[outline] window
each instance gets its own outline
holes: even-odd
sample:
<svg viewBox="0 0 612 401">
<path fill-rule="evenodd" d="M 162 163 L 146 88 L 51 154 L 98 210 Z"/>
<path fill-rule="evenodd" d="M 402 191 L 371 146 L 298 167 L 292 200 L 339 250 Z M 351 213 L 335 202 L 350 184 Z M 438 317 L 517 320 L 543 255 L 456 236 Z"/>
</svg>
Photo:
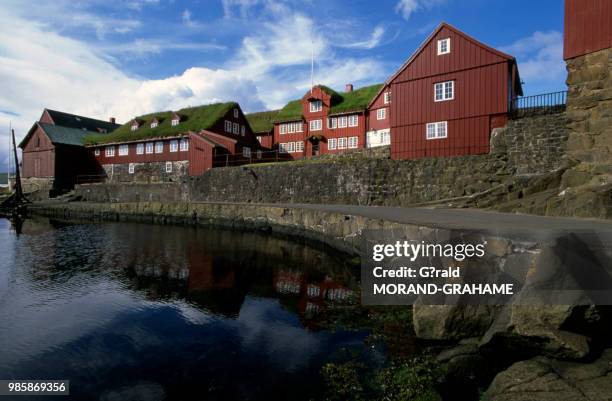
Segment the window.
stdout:
<svg viewBox="0 0 612 401">
<path fill-rule="evenodd" d="M 388 131 L 381 133 L 381 141 L 382 145 L 390 145 L 391 141 L 390 140 L 390 132 Z"/>
<path fill-rule="evenodd" d="M 135 123 L 131 125 L 131 131 L 136 131 L 138 128 L 138 124 Z"/>
<path fill-rule="evenodd" d="M 234 118 L 238 118 L 239 117 L 239 113 L 238 109 L 234 109 L 233 112 L 233 114 Z"/>
<path fill-rule="evenodd" d="M 337 139 L 333 138 L 332 138 L 328 140 L 328 150 L 335 150 L 337 145 Z"/>
<path fill-rule="evenodd" d="M 187 138 L 182 138 L 180 141 L 180 151 L 188 151 L 189 149 L 189 142 Z"/>
<path fill-rule="evenodd" d="M 328 128 L 333 129 L 337 128 L 337 119 L 332 117 L 330 118 L 328 118 Z"/>
<path fill-rule="evenodd" d="M 290 154 L 291 153 L 295 151 L 295 142 L 289 142 L 287 145 L 287 150 Z"/>
<path fill-rule="evenodd" d="M 320 100 L 314 100 L 310 102 L 310 112 L 318 112 L 322 110 L 322 101 Z"/>
<path fill-rule="evenodd" d="M 299 142 L 295 142 L 295 151 L 298 152 L 303 152 L 304 148 L 304 143 L 300 141 Z"/>
<path fill-rule="evenodd" d="M 251 157 L 251 149 L 248 147 L 243 147 L 243 156 L 246 157 Z"/>
<path fill-rule="evenodd" d="M 257 150 L 256 155 L 257 159 L 261 159 L 262 157 L 262 152 L 261 150 Z"/>
<path fill-rule="evenodd" d="M 385 92 L 384 95 L 384 104 L 386 104 L 390 103 L 391 99 L 391 92 Z"/>
<path fill-rule="evenodd" d="M 97 148 L 94 150 L 94 155 L 97 156 L 101 155 L 100 154 L 100 150 L 101 149 Z"/>
<path fill-rule="evenodd" d="M 166 162 L 165 167 L 165 172 L 167 173 L 171 173 L 173 168 L 172 162 Z"/>
<path fill-rule="evenodd" d="M 241 131 L 241 136 L 245 136 L 246 130 L 246 126 L 244 125 L 242 125 L 240 129 Z"/>
<path fill-rule="evenodd" d="M 119 145 L 119 150 L 118 152 L 119 156 L 127 156 L 129 152 L 129 145 L 125 144 L 121 144 L 123 145 Z"/>
<path fill-rule="evenodd" d="M 348 126 L 351 127 L 357 127 L 358 125 L 358 115 L 350 115 L 348 118 Z"/>
<path fill-rule="evenodd" d="M 345 149 L 347 146 L 347 138 L 343 137 L 345 138 L 338 138 L 338 149 Z"/>
<path fill-rule="evenodd" d="M 295 132 L 303 132 L 303 126 L 301 122 L 295 122 L 297 123 L 293 123 L 295 127 Z"/>
<path fill-rule="evenodd" d="M 146 154 L 152 154 L 153 152 L 154 144 L 151 142 L 147 143 L 146 144 Z"/>
<path fill-rule="evenodd" d="M 142 143 L 138 143 L 136 146 L 136 154 L 138 155 L 142 155 L 144 152 L 144 144 Z"/>
<path fill-rule="evenodd" d="M 428 123 L 426 126 L 426 139 L 430 140 L 431 139 L 447 138 L 447 121 L 442 122 Z"/>
<path fill-rule="evenodd" d="M 171 120 L 171 125 L 173 126 L 177 126 L 179 123 L 179 119 L 177 118 L 175 118 Z"/>
<path fill-rule="evenodd" d="M 285 143 L 279 143 L 279 152 L 282 153 L 287 153 L 287 144 Z"/>
<path fill-rule="evenodd" d="M 232 125 L 231 121 L 225 120 L 224 125 L 225 130 L 227 133 L 231 133 L 232 131 Z"/>
<path fill-rule="evenodd" d="M 156 142 L 155 143 L 155 153 L 163 153 L 164 143 L 160 141 Z"/>
<path fill-rule="evenodd" d="M 349 137 L 348 140 L 348 148 L 357 148 L 358 146 L 358 137 L 354 136 L 355 137 Z"/>
<path fill-rule="evenodd" d="M 439 101 L 452 100 L 454 97 L 454 81 L 445 81 L 447 82 L 435 83 L 434 86 L 434 100 Z"/>
<path fill-rule="evenodd" d="M 115 153 L 115 147 L 113 146 L 109 146 L 105 148 L 105 156 L 108 157 L 114 157 Z"/>
<path fill-rule="evenodd" d="M 293 123 L 289 123 L 288 125 L 287 123 L 287 127 L 286 132 L 289 133 L 294 133 L 295 131 L 295 125 Z"/>
<path fill-rule="evenodd" d="M 338 128 L 346 128 L 347 126 L 347 117 L 345 116 L 343 116 L 338 118 Z"/>
<path fill-rule="evenodd" d="M 377 120 L 382 120 L 386 119 L 386 108 L 380 108 L 382 109 L 377 109 Z"/>
<path fill-rule="evenodd" d="M 234 133 L 232 134 L 239 135 L 239 124 L 234 122 L 232 125 L 233 127 L 232 131 Z"/>
<path fill-rule="evenodd" d="M 281 134 L 285 134 L 287 129 L 287 125 L 285 124 L 280 124 L 279 127 L 279 133 Z"/>
<path fill-rule="evenodd" d="M 257 140 L 261 145 L 263 138 L 262 136 L 261 136 L 257 136 L 256 138 Z"/>
<path fill-rule="evenodd" d="M 150 128 L 156 128 L 158 126 L 158 122 L 156 121 L 152 121 L 154 122 L 151 122 Z"/>
<path fill-rule="evenodd" d="M 128 167 L 128 173 L 130 174 L 134 174 L 135 169 L 135 165 L 134 163 L 130 163 Z"/>
<path fill-rule="evenodd" d="M 322 120 L 318 119 L 320 120 L 314 120 L 310 121 L 310 131 L 318 131 L 322 129 Z"/>
<path fill-rule="evenodd" d="M 437 54 L 440 55 L 446 54 L 450 53 L 450 38 L 446 38 L 437 41 Z"/>
<path fill-rule="evenodd" d="M 170 152 L 177 152 L 178 150 L 178 140 L 171 140 L 170 143 Z"/>
</svg>

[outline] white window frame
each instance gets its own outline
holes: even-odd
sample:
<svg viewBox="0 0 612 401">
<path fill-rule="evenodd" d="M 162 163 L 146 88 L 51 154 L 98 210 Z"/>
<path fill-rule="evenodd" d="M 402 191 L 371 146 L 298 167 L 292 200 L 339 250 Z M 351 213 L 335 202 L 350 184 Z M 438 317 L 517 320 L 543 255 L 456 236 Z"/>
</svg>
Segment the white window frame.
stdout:
<svg viewBox="0 0 612 401">
<path fill-rule="evenodd" d="M 171 124 L 172 126 L 176 126 L 178 125 L 180 120 L 176 118 L 171 120 Z"/>
<path fill-rule="evenodd" d="M 144 154 L 144 143 L 137 143 L 136 146 L 136 153 L 137 155 L 141 155 Z"/>
<path fill-rule="evenodd" d="M 243 147 L 242 152 L 243 153 L 243 157 L 251 157 L 251 151 L 250 147 Z"/>
<path fill-rule="evenodd" d="M 448 54 L 451 52 L 451 43 L 450 38 L 445 38 L 437 41 L 437 55 L 441 55 Z M 445 43 L 446 45 L 446 49 L 444 52 L 442 48 Z"/>
<path fill-rule="evenodd" d="M 134 174 L 135 170 L 135 164 L 133 163 L 129 163 L 128 168 L 128 173 L 130 174 Z"/>
<path fill-rule="evenodd" d="M 348 148 L 353 149 L 359 148 L 358 147 L 358 136 L 348 137 Z"/>
<path fill-rule="evenodd" d="M 330 138 L 328 141 L 328 150 L 335 150 L 337 147 L 337 139 L 335 138 Z"/>
<path fill-rule="evenodd" d="M 257 150 L 256 153 L 256 155 L 257 159 L 261 159 L 262 157 L 262 152 L 261 150 Z"/>
<path fill-rule="evenodd" d="M 232 133 L 232 122 L 228 120 L 225 120 L 224 122 L 224 126 L 225 132 L 230 133 Z"/>
<path fill-rule="evenodd" d="M 287 151 L 290 153 L 294 153 L 295 151 L 295 142 L 288 142 L 287 145 Z"/>
<path fill-rule="evenodd" d="M 115 146 L 109 146 L 105 147 L 105 157 L 114 157 L 115 155 Z"/>
<path fill-rule="evenodd" d="M 377 109 L 377 120 L 385 120 L 386 118 L 386 108 L 379 108 L 381 109 Z"/>
<path fill-rule="evenodd" d="M 284 135 L 282 134 L 286 134 L 287 130 L 287 124 L 280 124 L 279 127 L 279 134 Z"/>
<path fill-rule="evenodd" d="M 287 143 L 279 143 L 279 153 L 288 153 L 287 150 Z"/>
<path fill-rule="evenodd" d="M 359 116 L 357 115 L 352 115 L 348 116 L 348 126 L 351 127 L 356 127 L 358 126 Z"/>
<path fill-rule="evenodd" d="M 384 91 L 384 95 L 383 102 L 385 104 L 389 104 L 391 100 L 391 92 L 389 91 L 385 92 Z"/>
<path fill-rule="evenodd" d="M 129 154 L 129 145 L 127 144 L 122 144 L 118 146 L 118 155 L 121 156 L 128 156 Z"/>
<path fill-rule="evenodd" d="M 428 140 L 443 139 L 448 137 L 448 125 L 446 120 L 441 122 L 426 123 L 426 139 Z"/>
<path fill-rule="evenodd" d="M 342 138 L 338 138 L 338 144 L 337 149 L 346 149 L 347 147 L 347 138 L 345 137 L 340 137 Z"/>
<path fill-rule="evenodd" d="M 94 149 L 94 155 L 96 156 L 100 156 L 100 152 L 101 153 L 99 148 L 95 148 L 97 149 Z"/>
<path fill-rule="evenodd" d="M 238 118 L 239 116 L 239 112 L 237 108 L 236 107 L 233 111 L 233 114 L 234 118 Z"/>
<path fill-rule="evenodd" d="M 434 83 L 434 101 L 436 102 L 452 100 L 454 99 L 454 80 L 449 80 L 451 81 L 446 81 L 442 82 Z M 447 88 L 450 88 L 450 96 L 448 96 L 448 92 Z M 440 97 L 438 97 L 438 93 L 440 93 Z M 440 89 L 440 92 L 437 90 Z"/>
<path fill-rule="evenodd" d="M 167 173 L 171 173 L 173 169 L 173 165 L 172 162 L 168 161 L 165 165 L 165 172 Z"/>
<path fill-rule="evenodd" d="M 314 101 L 310 101 L 310 111 L 311 113 L 316 112 L 321 112 L 323 107 L 322 100 L 312 100 Z"/>
<path fill-rule="evenodd" d="M 337 127 L 337 119 L 334 117 L 329 117 L 328 120 L 328 128 L 331 129 L 336 129 Z"/>
<path fill-rule="evenodd" d="M 131 129 L 132 132 L 136 131 L 139 127 L 137 124 L 132 124 L 130 129 Z"/>
<path fill-rule="evenodd" d="M 304 142 L 300 141 L 296 142 L 295 143 L 295 152 L 303 152 L 304 150 Z"/>
<path fill-rule="evenodd" d="M 240 131 L 239 133 L 240 125 L 238 123 L 234 122 L 232 124 L 232 130 L 233 134 L 238 135 L 239 135 Z"/>
<path fill-rule="evenodd" d="M 338 117 L 338 128 L 346 128 L 348 125 L 348 120 L 347 116 L 340 116 L 342 117 Z"/>
<path fill-rule="evenodd" d="M 157 127 L 158 126 L 158 122 L 157 121 L 153 121 L 152 123 L 151 121 L 150 128 L 152 128 L 152 129 Z"/>
<path fill-rule="evenodd" d="M 188 138 L 183 138 L 180 140 L 179 147 L 180 145 L 179 150 L 182 151 L 188 151 L 189 149 L 189 142 Z"/>
<path fill-rule="evenodd" d="M 322 129 L 322 120 L 320 119 L 316 119 L 318 120 L 311 120 L 309 123 L 309 127 L 310 131 L 321 131 Z"/>
<path fill-rule="evenodd" d="M 300 122 L 296 122 L 294 123 L 295 127 L 295 131 L 296 133 L 299 132 L 303 132 L 303 124 Z"/>
<path fill-rule="evenodd" d="M 177 140 L 171 140 L 169 144 L 170 152 L 175 153 L 173 152 L 178 152 L 179 145 L 179 141 Z"/>
<path fill-rule="evenodd" d="M 145 153 L 148 154 L 153 154 L 154 152 L 154 143 L 152 142 L 147 142 L 145 148 Z"/>
<path fill-rule="evenodd" d="M 290 134 L 295 132 L 295 125 L 292 123 L 288 123 L 286 129 L 286 133 Z"/>
<path fill-rule="evenodd" d="M 164 146 L 164 142 L 162 141 L 158 141 L 156 142 L 155 143 L 155 152 L 156 154 L 160 154 L 163 153 Z"/>
</svg>

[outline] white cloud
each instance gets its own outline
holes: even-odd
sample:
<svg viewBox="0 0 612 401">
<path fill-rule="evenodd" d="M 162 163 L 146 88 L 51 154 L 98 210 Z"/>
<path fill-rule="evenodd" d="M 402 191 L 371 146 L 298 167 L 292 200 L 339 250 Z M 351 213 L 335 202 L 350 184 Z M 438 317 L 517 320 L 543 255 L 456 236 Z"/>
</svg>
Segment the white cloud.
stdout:
<svg viewBox="0 0 612 401">
<path fill-rule="evenodd" d="M 115 43 L 108 45 L 96 46 L 97 49 L 102 51 L 111 55 L 120 55 L 125 58 L 130 58 L 130 56 L 141 57 L 152 54 L 159 54 L 164 51 L 173 50 L 205 51 L 216 50 L 225 50 L 226 46 L 212 43 L 180 41 L 172 41 L 149 39 L 140 38 L 131 42 Z"/>
<path fill-rule="evenodd" d="M 201 24 L 192 19 L 192 14 L 190 10 L 186 9 L 182 12 L 181 17 L 182 21 L 184 25 L 190 28 L 200 27 L 202 25 Z"/>
<path fill-rule="evenodd" d="M 344 47 L 351 48 L 370 49 L 374 48 L 380 44 L 386 30 L 381 26 L 377 26 L 373 31 L 369 39 L 363 41 L 359 41 L 351 43 L 344 45 Z"/>
<path fill-rule="evenodd" d="M 423 10 L 430 9 L 445 2 L 445 0 L 399 0 L 395 7 L 395 11 L 403 16 L 404 19 L 408 20 L 413 13 Z"/>
<path fill-rule="evenodd" d="M 246 18 L 251 8 L 264 1 L 258 0 L 222 0 L 222 4 L 225 18 L 232 18 L 238 16 L 241 18 Z M 239 11 L 236 14 L 235 11 Z"/>
</svg>

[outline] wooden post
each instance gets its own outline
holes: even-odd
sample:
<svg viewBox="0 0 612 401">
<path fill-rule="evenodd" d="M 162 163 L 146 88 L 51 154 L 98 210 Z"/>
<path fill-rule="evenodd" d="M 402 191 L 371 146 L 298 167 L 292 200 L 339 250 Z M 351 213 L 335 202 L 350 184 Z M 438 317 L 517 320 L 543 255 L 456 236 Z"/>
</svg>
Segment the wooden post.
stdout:
<svg viewBox="0 0 612 401">
<path fill-rule="evenodd" d="M 11 129 L 12 137 L 13 149 L 13 153 L 15 164 L 15 193 L 17 202 L 22 202 L 24 198 L 21 183 L 19 165 L 17 154 L 16 146 L 14 129 Z"/>
</svg>

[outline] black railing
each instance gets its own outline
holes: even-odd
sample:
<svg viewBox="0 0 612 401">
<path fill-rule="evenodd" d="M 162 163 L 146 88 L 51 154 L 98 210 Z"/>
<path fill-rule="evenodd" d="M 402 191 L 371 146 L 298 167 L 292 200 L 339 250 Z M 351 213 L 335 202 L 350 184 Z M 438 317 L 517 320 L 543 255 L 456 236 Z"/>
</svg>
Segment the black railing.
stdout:
<svg viewBox="0 0 612 401">
<path fill-rule="evenodd" d="M 519 116 L 554 113 L 564 111 L 566 107 L 567 97 L 567 91 L 556 92 L 531 96 L 526 96 L 513 99 L 511 106 L 511 111 L 514 117 Z"/>
</svg>

